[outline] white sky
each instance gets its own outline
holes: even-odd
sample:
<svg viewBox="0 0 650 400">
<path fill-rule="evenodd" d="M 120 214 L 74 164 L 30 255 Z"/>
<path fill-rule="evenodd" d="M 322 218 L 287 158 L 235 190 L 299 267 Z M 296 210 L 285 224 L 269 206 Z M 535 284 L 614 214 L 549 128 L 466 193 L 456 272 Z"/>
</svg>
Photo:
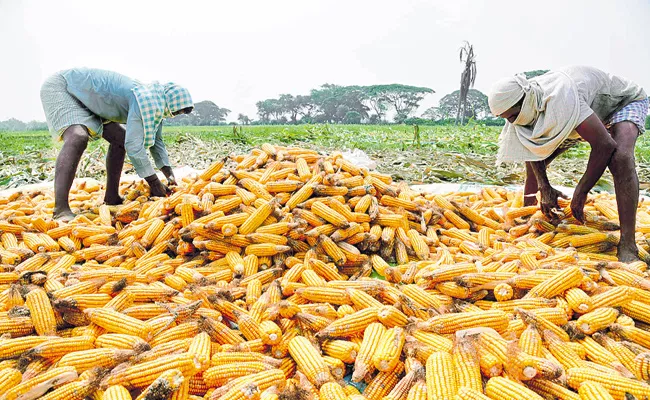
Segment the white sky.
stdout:
<svg viewBox="0 0 650 400">
<path fill-rule="evenodd" d="M 497 78 L 526 70 L 555 68 L 571 64 L 592 65 L 633 80 L 650 90 L 650 23 L 650 2 L 644 0 L 632 1 L 501 0 L 497 1 L 337 0 L 232 0 L 224 1 L 112 0 L 108 1 L 0 0 L 0 120 L 15 117 L 22 120 L 44 120 L 38 90 L 44 79 L 57 70 L 78 66 L 110 69 L 141 80 L 175 81 L 188 87 L 196 101 L 209 100 L 232 110 L 228 120 L 234 120 L 240 112 L 257 119 L 254 102 L 284 93 L 303 94 L 324 83 L 367 85 L 385 83 L 400 83 L 433 88 L 437 93 L 424 101 L 419 112 L 437 103 L 439 98 L 458 88 L 461 67 L 457 52 L 464 39 L 474 44 L 478 62 L 476 88 L 485 92 Z"/>
</svg>

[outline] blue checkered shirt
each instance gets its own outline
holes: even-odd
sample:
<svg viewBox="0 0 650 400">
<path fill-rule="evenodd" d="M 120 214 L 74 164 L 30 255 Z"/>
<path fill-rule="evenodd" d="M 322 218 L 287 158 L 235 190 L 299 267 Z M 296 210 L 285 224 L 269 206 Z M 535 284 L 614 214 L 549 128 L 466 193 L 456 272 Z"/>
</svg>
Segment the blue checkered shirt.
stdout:
<svg viewBox="0 0 650 400">
<path fill-rule="evenodd" d="M 155 173 L 144 145 L 145 138 L 142 117 L 138 103 L 132 90 L 136 85 L 136 81 L 123 75 L 106 70 L 83 68 L 76 68 L 61 72 L 62 76 L 66 79 L 68 91 L 91 111 L 106 122 L 115 122 L 126 125 L 125 149 L 131 163 L 139 176 L 143 178 L 155 174 Z M 154 145 L 149 149 L 157 168 L 171 165 L 165 145 L 162 138 L 162 123 L 156 130 Z"/>
</svg>

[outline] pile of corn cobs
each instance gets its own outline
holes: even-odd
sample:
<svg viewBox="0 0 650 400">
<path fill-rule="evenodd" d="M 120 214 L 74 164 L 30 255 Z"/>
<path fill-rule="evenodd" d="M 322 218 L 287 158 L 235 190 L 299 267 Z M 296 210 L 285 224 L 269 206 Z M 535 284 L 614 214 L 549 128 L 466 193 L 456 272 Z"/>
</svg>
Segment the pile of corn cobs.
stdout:
<svg viewBox="0 0 650 400">
<path fill-rule="evenodd" d="M 601 399 L 650 398 L 650 287 L 646 262 L 618 263 L 615 254 L 619 236 L 615 203 L 610 195 L 595 196 L 586 206 L 587 225 L 578 225 L 566 207 L 564 220 L 548 221 L 536 206 L 524 208 L 522 194 L 489 187 L 480 193 L 420 194 L 403 183 L 394 184 L 388 176 L 356 167 L 339 154 L 321 155 L 314 151 L 266 144 L 250 153 L 219 161 L 198 176 L 183 179 L 169 198 L 150 199 L 142 181 L 123 185 L 124 206 L 101 205 L 101 186 L 87 182 L 72 189 L 71 204 L 80 214 L 69 224 L 52 221 L 53 196 L 48 192 L 17 193 L 0 200 L 0 399 L 291 399 L 412 400 L 429 399 Z M 647 261 L 650 217 L 645 203 L 638 211 L 639 256 Z"/>
</svg>

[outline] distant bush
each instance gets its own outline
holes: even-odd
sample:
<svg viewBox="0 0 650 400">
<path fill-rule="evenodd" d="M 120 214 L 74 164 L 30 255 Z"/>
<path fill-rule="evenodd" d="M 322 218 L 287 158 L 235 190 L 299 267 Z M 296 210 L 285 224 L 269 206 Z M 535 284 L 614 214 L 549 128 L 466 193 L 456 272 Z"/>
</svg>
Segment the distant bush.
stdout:
<svg viewBox="0 0 650 400">
<path fill-rule="evenodd" d="M 645 123 L 645 128 L 649 130 L 650 130 L 650 116 L 649 114 L 646 118 Z"/>
<path fill-rule="evenodd" d="M 417 118 L 408 118 L 403 121 L 404 124 L 411 125 L 436 126 L 456 125 L 456 121 L 454 118 L 435 120 L 426 119 L 422 118 Z M 505 124 L 505 120 L 501 118 L 487 118 L 485 119 L 475 120 L 471 120 L 471 124 L 490 126 L 502 126 Z"/>
<path fill-rule="evenodd" d="M 48 128 L 46 122 L 36 121 L 31 121 L 26 123 L 14 118 L 4 121 L 0 121 L 0 132 L 7 131 L 28 131 L 47 130 Z"/>
</svg>

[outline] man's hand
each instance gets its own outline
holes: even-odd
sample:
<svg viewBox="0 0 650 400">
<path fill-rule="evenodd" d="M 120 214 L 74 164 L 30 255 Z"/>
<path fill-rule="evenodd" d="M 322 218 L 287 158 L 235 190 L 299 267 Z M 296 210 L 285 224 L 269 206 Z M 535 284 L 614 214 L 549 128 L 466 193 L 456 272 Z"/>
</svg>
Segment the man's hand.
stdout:
<svg viewBox="0 0 650 400">
<path fill-rule="evenodd" d="M 177 184 L 171 166 L 165 166 L 161 168 L 161 170 L 167 179 L 168 185 L 171 186 L 176 186 Z"/>
<path fill-rule="evenodd" d="M 150 187 L 150 195 L 153 197 L 165 197 L 171 193 L 171 189 L 162 183 L 158 177 L 155 174 L 145 178 Z"/>
<path fill-rule="evenodd" d="M 566 195 L 550 186 L 540 188 L 541 199 L 540 203 L 542 212 L 546 216 L 551 219 L 557 218 L 557 211 L 559 210 L 558 199 L 559 197 L 564 198 L 568 198 Z"/>
<path fill-rule="evenodd" d="M 584 224 L 584 206 L 586 202 L 588 193 L 580 189 L 580 185 L 578 185 L 573 195 L 570 207 L 572 212 L 573 217 L 578 221 Z"/>
</svg>

